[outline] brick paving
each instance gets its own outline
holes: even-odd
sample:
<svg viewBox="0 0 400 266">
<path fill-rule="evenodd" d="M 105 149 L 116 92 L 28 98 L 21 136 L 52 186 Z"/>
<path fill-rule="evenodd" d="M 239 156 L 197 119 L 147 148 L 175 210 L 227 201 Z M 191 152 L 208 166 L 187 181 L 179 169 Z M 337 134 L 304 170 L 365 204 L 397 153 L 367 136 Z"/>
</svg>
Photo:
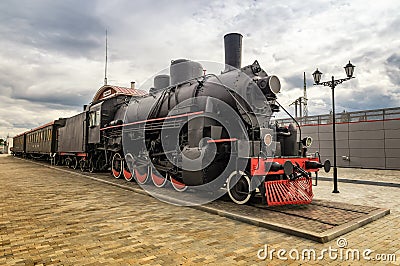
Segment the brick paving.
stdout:
<svg viewBox="0 0 400 266">
<path fill-rule="evenodd" d="M 371 169 L 349 168 L 338 168 L 338 177 L 347 179 L 375 181 L 396 183 L 400 184 L 400 170 L 385 170 Z M 333 178 L 333 170 L 328 173 L 321 171 L 320 175 L 324 177 L 328 177 Z"/>
<path fill-rule="evenodd" d="M 276 224 L 286 225 L 288 224 L 294 228 L 305 229 L 312 233 L 321 233 L 325 231 L 361 218 L 367 218 L 371 212 L 379 210 L 379 208 L 356 205 L 351 205 L 343 206 L 343 204 L 331 203 L 319 200 L 314 200 L 313 203 L 305 205 L 280 206 L 272 207 L 265 207 L 261 209 L 257 207 L 245 205 L 234 205 L 230 202 L 216 201 L 206 205 L 223 211 L 227 211 L 235 214 L 247 216 Z"/>
<path fill-rule="evenodd" d="M 150 197 L 115 187 L 72 174 L 51 169 L 9 157 L 0 156 L 0 236 L 0 265 L 173 265 L 202 265 L 206 264 L 223 265 L 294 265 L 303 264 L 326 265 L 350 264 L 350 261 L 331 260 L 326 254 L 324 261 L 280 260 L 274 254 L 274 259 L 259 260 L 256 253 L 267 244 L 269 249 L 298 249 L 313 248 L 318 252 L 327 247 L 337 248 L 336 240 L 323 244 L 235 221 L 190 208 L 169 205 Z M 399 204 L 400 190 L 396 188 L 339 183 L 340 194 L 331 194 L 332 186 L 330 182 L 319 182 L 319 186 L 314 189 L 317 199 L 334 200 L 340 202 L 391 208 L 392 214 L 345 235 L 349 248 L 362 250 L 368 248 L 375 251 L 371 254 L 392 253 L 397 255 L 396 265 L 400 264 L 400 209 Z M 365 265 L 366 261 L 360 260 L 358 264 Z M 380 263 L 376 261 L 368 261 L 368 264 Z"/>
</svg>

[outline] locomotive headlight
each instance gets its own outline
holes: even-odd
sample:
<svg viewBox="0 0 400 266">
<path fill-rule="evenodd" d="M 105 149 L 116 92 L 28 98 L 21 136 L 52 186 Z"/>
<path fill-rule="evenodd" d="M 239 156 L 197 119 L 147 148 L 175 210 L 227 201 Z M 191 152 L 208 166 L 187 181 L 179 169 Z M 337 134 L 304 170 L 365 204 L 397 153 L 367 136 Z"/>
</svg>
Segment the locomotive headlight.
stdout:
<svg viewBox="0 0 400 266">
<path fill-rule="evenodd" d="M 257 84 L 264 94 L 269 94 L 271 93 L 276 94 L 280 92 L 281 86 L 280 81 L 277 76 L 272 75 L 258 80 L 257 83 Z"/>
<path fill-rule="evenodd" d="M 272 92 L 276 94 L 280 92 L 281 86 L 280 81 L 277 76 L 271 75 L 273 76 L 269 76 L 268 79 L 269 87 Z"/>
<path fill-rule="evenodd" d="M 306 147 L 308 148 L 309 147 L 312 145 L 313 140 L 312 138 L 308 136 L 308 137 L 303 138 L 302 140 L 302 144 Z"/>
</svg>

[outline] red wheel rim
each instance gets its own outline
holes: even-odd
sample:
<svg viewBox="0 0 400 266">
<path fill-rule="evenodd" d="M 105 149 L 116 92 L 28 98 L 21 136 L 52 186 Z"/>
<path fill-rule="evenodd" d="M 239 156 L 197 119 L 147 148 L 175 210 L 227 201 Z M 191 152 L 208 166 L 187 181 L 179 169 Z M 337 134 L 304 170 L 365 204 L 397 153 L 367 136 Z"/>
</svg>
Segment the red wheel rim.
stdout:
<svg viewBox="0 0 400 266">
<path fill-rule="evenodd" d="M 123 174 L 126 181 L 131 181 L 133 177 L 133 175 L 129 170 L 125 163 L 124 162 Z"/>
<path fill-rule="evenodd" d="M 166 184 L 167 178 L 162 176 L 155 170 L 153 170 L 151 174 L 152 179 L 153 183 L 156 187 L 162 187 Z M 155 172 L 157 173 L 154 173 Z"/>
<path fill-rule="evenodd" d="M 180 192 L 185 191 L 188 187 L 183 183 L 182 183 L 171 177 L 170 178 L 171 183 L 175 190 L 179 191 Z"/>
<path fill-rule="evenodd" d="M 115 153 L 112 160 L 112 173 L 115 178 L 120 178 L 121 175 L 123 171 L 123 162 L 120 154 L 119 153 Z M 118 169 L 114 169 L 117 167 L 116 166 L 120 168 L 118 171 Z M 118 160 L 120 164 L 118 165 L 115 164 L 118 163 Z"/>
<path fill-rule="evenodd" d="M 130 181 L 134 178 L 134 173 L 133 175 L 134 170 L 134 166 L 133 168 L 134 163 L 134 159 L 131 153 L 127 153 L 129 154 L 126 154 L 125 159 L 123 162 L 123 175 L 125 179 L 125 180 Z M 132 170 L 133 172 L 130 171 Z"/>
<path fill-rule="evenodd" d="M 120 176 L 120 172 L 116 171 L 118 170 L 112 169 L 113 176 L 116 178 L 118 178 Z"/>
<path fill-rule="evenodd" d="M 146 172 L 143 174 L 142 175 L 138 169 L 134 169 L 136 181 L 140 184 L 145 184 L 147 182 L 148 178 L 148 171 L 146 168 Z"/>
</svg>

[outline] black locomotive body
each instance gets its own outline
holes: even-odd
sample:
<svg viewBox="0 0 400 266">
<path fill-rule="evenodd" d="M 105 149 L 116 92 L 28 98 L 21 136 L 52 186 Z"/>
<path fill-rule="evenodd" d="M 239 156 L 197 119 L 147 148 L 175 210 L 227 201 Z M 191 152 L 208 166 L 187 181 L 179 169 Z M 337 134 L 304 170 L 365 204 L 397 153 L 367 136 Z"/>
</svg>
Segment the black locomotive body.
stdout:
<svg viewBox="0 0 400 266">
<path fill-rule="evenodd" d="M 182 192 L 190 188 L 214 191 L 223 190 L 236 204 L 245 204 L 257 193 L 261 195 L 262 201 L 269 205 L 302 204 L 311 202 L 312 196 L 311 172 L 316 172 L 323 167 L 329 171 L 329 162 L 322 164 L 317 156 L 307 155 L 307 148 L 310 144 L 311 138 L 298 139 L 298 133 L 294 126 L 280 127 L 270 121 L 274 113 L 279 111 L 280 106 L 276 99 L 281 87 L 278 77 L 266 73 L 256 61 L 251 65 L 241 68 L 241 44 L 242 36 L 238 34 L 227 34 L 225 38 L 225 68 L 219 75 L 203 73 L 203 67 L 199 63 L 183 59 L 172 61 L 170 69 L 170 76 L 159 75 L 154 78 L 154 87 L 147 93 L 140 90 L 104 85 L 96 94 L 91 104 L 80 114 L 57 123 L 57 134 L 52 134 L 53 138 L 49 140 L 56 149 L 51 150 L 49 156 L 54 162 L 90 171 L 111 169 L 112 175 L 116 178 L 124 177 L 128 181 L 135 179 L 141 186 L 151 183 L 158 187 L 163 187 L 170 183 L 175 190 Z M 27 137 L 23 134 L 16 137 L 18 145 L 13 151 L 17 154 L 30 154 L 22 142 Z"/>
</svg>

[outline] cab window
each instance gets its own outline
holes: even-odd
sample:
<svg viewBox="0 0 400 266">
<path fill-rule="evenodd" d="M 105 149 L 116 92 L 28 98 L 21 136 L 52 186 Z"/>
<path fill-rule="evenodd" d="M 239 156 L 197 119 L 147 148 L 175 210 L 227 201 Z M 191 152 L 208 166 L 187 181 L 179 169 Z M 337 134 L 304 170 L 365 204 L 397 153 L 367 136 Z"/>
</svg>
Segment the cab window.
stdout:
<svg viewBox="0 0 400 266">
<path fill-rule="evenodd" d="M 94 112 L 91 112 L 89 115 L 89 126 L 92 127 L 99 126 L 100 124 L 100 110 Z"/>
</svg>

